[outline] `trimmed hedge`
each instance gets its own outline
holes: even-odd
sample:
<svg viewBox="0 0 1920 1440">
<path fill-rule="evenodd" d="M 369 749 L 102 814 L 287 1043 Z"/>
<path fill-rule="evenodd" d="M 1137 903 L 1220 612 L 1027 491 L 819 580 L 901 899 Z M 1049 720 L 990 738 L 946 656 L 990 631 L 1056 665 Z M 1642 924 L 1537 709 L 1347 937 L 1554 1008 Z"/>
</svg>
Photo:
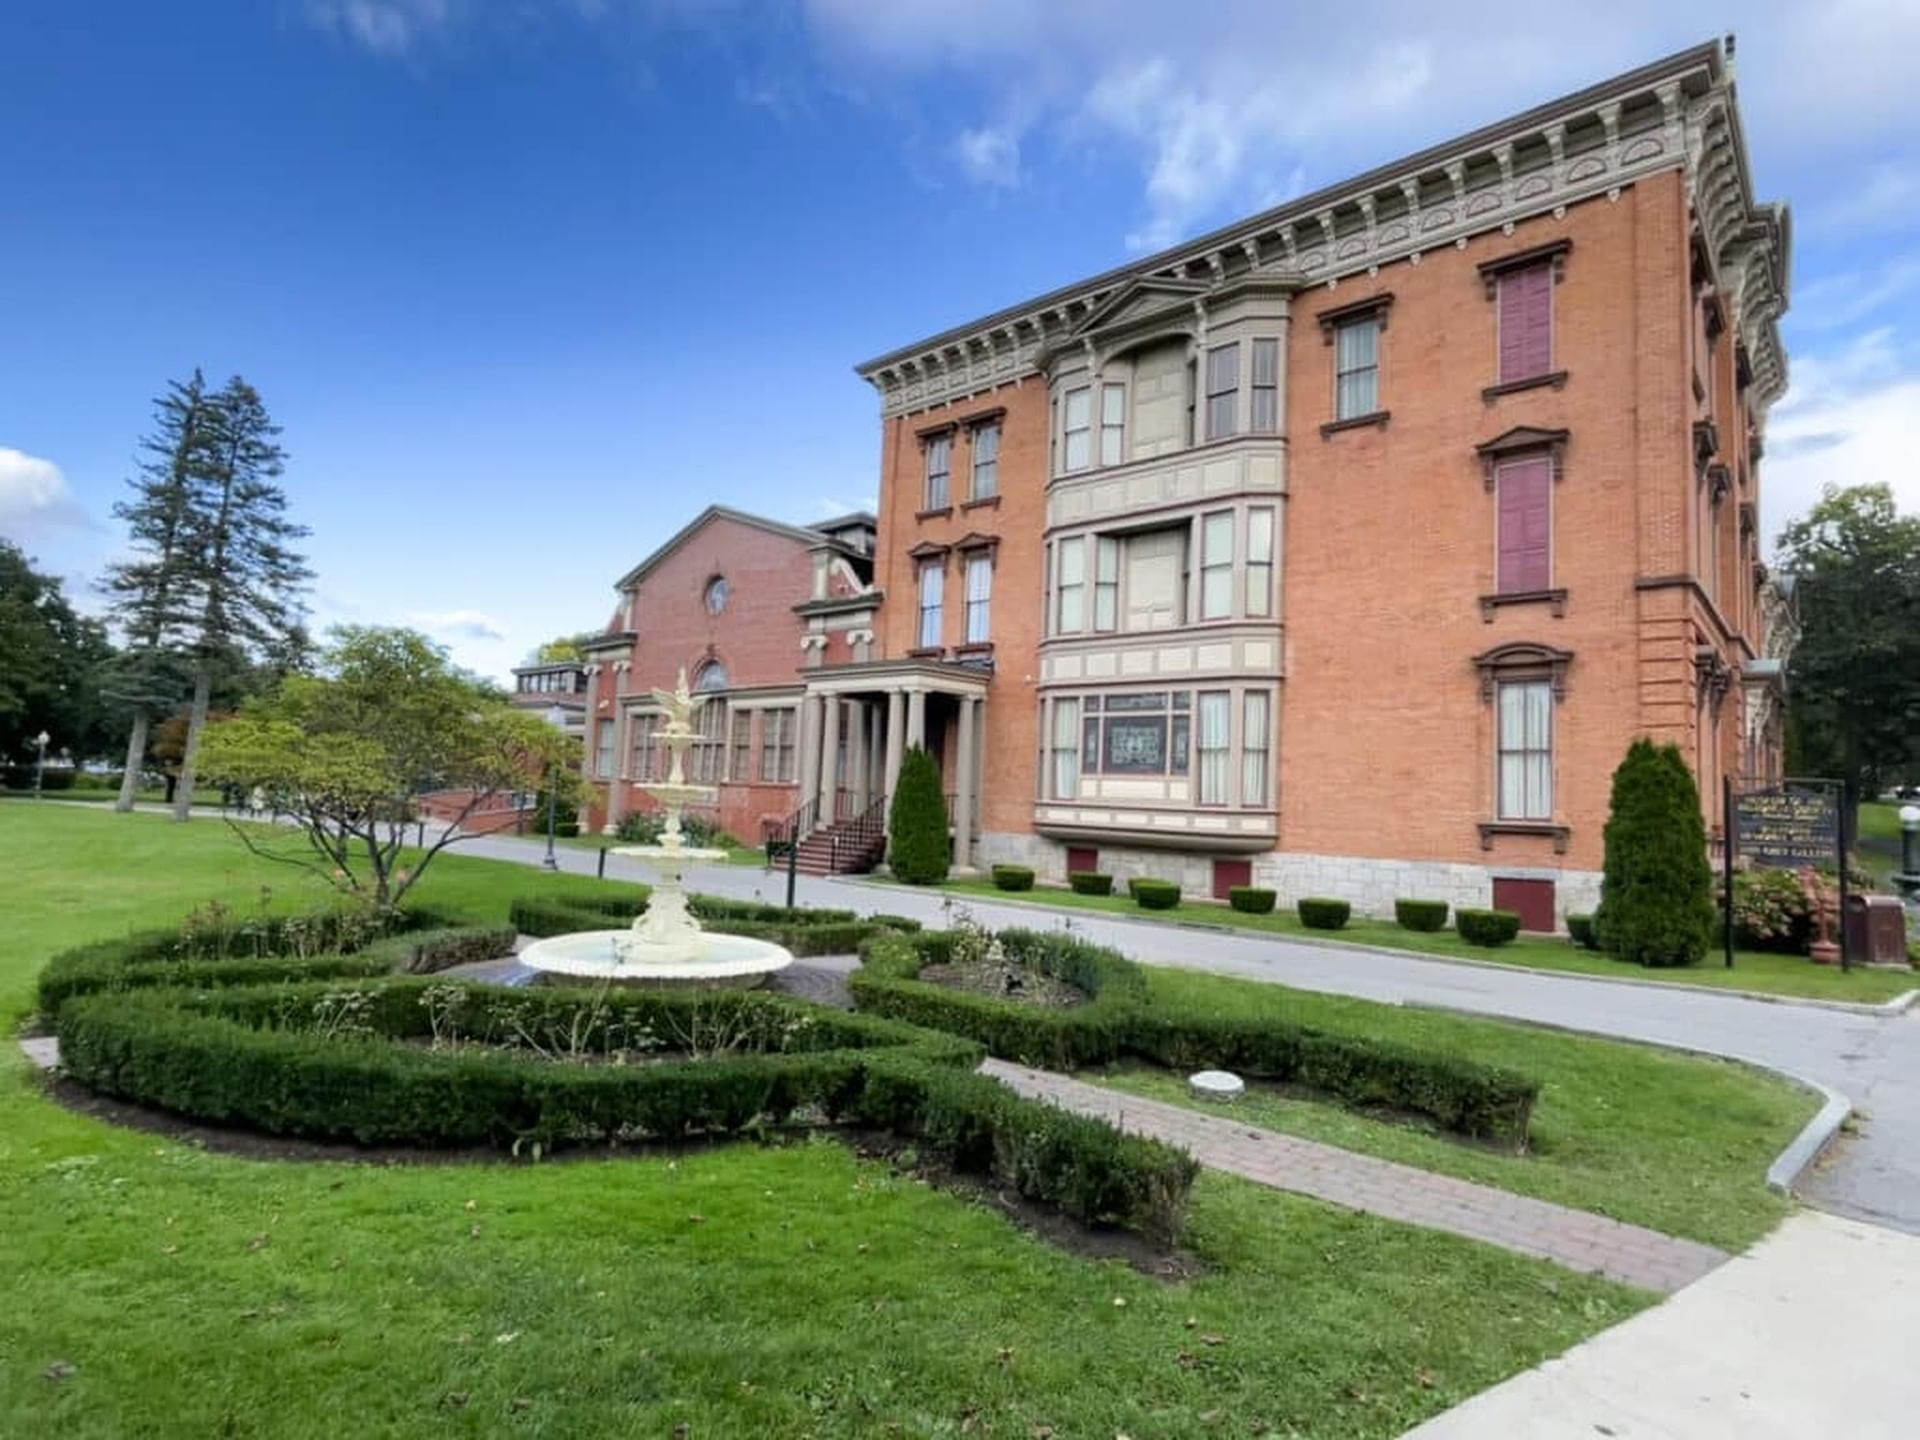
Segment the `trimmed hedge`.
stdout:
<svg viewBox="0 0 1920 1440">
<path fill-rule="evenodd" d="M 512 1146 L 738 1134 L 806 1110 L 894 1131 L 958 1171 L 982 1174 L 1088 1223 L 1125 1226 L 1171 1240 L 1198 1166 L 1185 1153 L 1018 1095 L 971 1070 L 980 1050 L 972 1041 L 755 992 L 512 990 L 416 977 L 390 977 L 361 983 L 258 986 L 198 992 L 166 988 L 75 996 L 59 1013 L 57 1024 L 67 1074 L 97 1091 L 207 1121 L 311 1138 L 436 1146 Z M 701 1034 L 717 1038 L 708 1058 L 625 1065 L 617 1051 L 689 1047 Z M 437 1035 L 517 1048 L 433 1049 L 405 1043 Z M 562 1064 L 547 1056 L 582 1051 L 613 1057 L 611 1064 Z"/>
<path fill-rule="evenodd" d="M 1128 885 L 1129 894 L 1142 909 L 1167 910 L 1177 907 L 1181 899 L 1181 887 L 1174 882 L 1148 877 L 1136 877 L 1129 880 Z"/>
<path fill-rule="evenodd" d="M 1437 932 L 1445 927 L 1450 907 L 1448 902 L 1418 899 L 1396 899 L 1395 904 L 1395 919 L 1402 928 L 1419 932 Z"/>
<path fill-rule="evenodd" d="M 1032 890 L 1036 874 L 1032 868 L 1014 865 L 996 864 L 991 867 L 990 873 L 994 886 L 1003 891 L 1014 892 Z"/>
<path fill-rule="evenodd" d="M 1077 871 L 1068 873 L 1068 883 L 1073 892 L 1084 895 L 1110 895 L 1113 890 L 1113 877 L 1109 874 L 1091 871 Z"/>
<path fill-rule="evenodd" d="M 1319 897 L 1306 897 L 1297 902 L 1297 913 L 1303 925 L 1309 928 L 1325 930 L 1339 930 L 1347 924 L 1351 914 L 1351 905 L 1348 901 Z"/>
<path fill-rule="evenodd" d="M 995 1055 L 1046 1068 L 1069 1069 L 1100 1063 L 1118 1052 L 1129 1016 L 1146 998 L 1145 978 L 1135 966 L 1112 950 L 1061 934 L 1010 928 L 998 935 L 1006 957 L 1074 986 L 1089 998 L 1084 1004 L 1065 1010 L 1016 1003 L 918 980 L 922 967 L 950 960 L 955 937 L 952 932 L 922 932 L 914 937 L 883 935 L 861 947 L 862 966 L 848 977 L 858 1007 L 927 1028 L 976 1039 Z"/>
<path fill-rule="evenodd" d="M 1520 920 L 1515 912 L 1492 909 L 1462 908 L 1456 912 L 1456 927 L 1460 936 L 1469 943 L 1485 947 L 1496 947 L 1512 941 L 1519 934 Z"/>
<path fill-rule="evenodd" d="M 1277 901 L 1277 892 L 1271 889 L 1251 886 L 1231 886 L 1228 893 L 1229 906 L 1236 911 L 1249 914 L 1266 914 L 1274 911 Z"/>
<path fill-rule="evenodd" d="M 905 752 L 890 804 L 888 827 L 888 864 L 896 880 L 917 885 L 936 884 L 948 878 L 951 861 L 949 820 L 937 764 L 927 750 L 915 745 Z"/>
<path fill-rule="evenodd" d="M 1601 946 L 1615 957 L 1655 968 L 1696 964 L 1708 951 L 1714 926 L 1713 879 L 1698 791 L 1691 768 L 1673 743 L 1656 746 L 1644 736 L 1633 741 L 1613 777 L 1608 818 L 1603 831 L 1604 854 L 1600 902 L 1593 918 Z"/>
<path fill-rule="evenodd" d="M 425 964 L 436 968 L 509 953 L 514 936 L 510 927 L 452 927 L 441 912 L 419 908 L 397 916 L 400 933 L 368 942 L 360 921 L 339 917 L 355 913 L 327 911 L 256 921 L 211 935 L 203 930 L 184 938 L 182 929 L 145 931 L 85 945 L 54 956 L 37 976 L 37 1001 L 40 1012 L 51 1017 L 67 999 L 80 994 L 158 986 L 216 987 L 296 980 L 380 975 Z M 296 947 L 293 954 L 277 953 L 289 946 Z"/>
<path fill-rule="evenodd" d="M 1570 913 L 1565 917 L 1571 942 L 1591 951 L 1598 951 L 1600 947 L 1591 914 L 1582 914 Z"/>
<path fill-rule="evenodd" d="M 920 969 L 949 959 L 957 937 L 951 931 L 880 937 L 862 949 L 863 966 L 848 980 L 860 1009 L 974 1039 L 997 1057 L 1049 1069 L 1089 1068 L 1135 1057 L 1184 1072 L 1216 1065 L 1260 1079 L 1306 1084 L 1350 1105 L 1384 1105 L 1426 1116 L 1448 1130 L 1523 1147 L 1539 1084 L 1527 1076 L 1461 1056 L 1439 1055 L 1362 1035 L 1339 1034 L 1294 1024 L 1150 1004 L 1144 974 L 1115 951 L 1057 934 L 1007 930 L 999 936 L 1008 956 L 1075 984 L 1091 997 L 1085 1005 L 1057 1011 L 919 981 Z"/>
</svg>

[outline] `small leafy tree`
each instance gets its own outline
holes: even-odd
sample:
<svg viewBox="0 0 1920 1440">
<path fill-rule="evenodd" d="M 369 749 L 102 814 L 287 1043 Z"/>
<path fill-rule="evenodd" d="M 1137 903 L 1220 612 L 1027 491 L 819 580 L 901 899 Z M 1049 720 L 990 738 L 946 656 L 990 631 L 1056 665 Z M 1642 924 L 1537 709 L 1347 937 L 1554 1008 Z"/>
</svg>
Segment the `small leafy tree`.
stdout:
<svg viewBox="0 0 1920 1440">
<path fill-rule="evenodd" d="M 1650 966 L 1677 966 L 1698 963 L 1710 946 L 1713 922 L 1713 881 L 1696 783 L 1677 747 L 1671 743 L 1657 746 L 1644 737 L 1634 741 L 1613 777 L 1609 818 L 1605 826 L 1602 892 L 1594 923 L 1600 946 L 1617 958 Z"/>
<path fill-rule="evenodd" d="M 928 751 L 916 746 L 905 752 L 889 813 L 889 863 L 896 878 L 911 884 L 936 884 L 948 877 L 950 863 L 950 844 L 947 813 L 937 766 Z"/>
<path fill-rule="evenodd" d="M 317 674 L 289 674 L 235 717 L 208 723 L 201 738 L 200 765 L 208 779 L 250 792 L 264 790 L 301 827 L 305 843 L 295 852 L 254 827 L 228 822 L 252 852 L 318 873 L 336 888 L 386 909 L 394 907 L 444 848 L 462 838 L 460 822 L 498 795 L 547 782 L 569 804 L 582 797 L 577 741 L 498 698 L 490 688 L 452 665 L 445 651 L 416 632 L 402 629 L 335 629 Z M 448 791 L 462 801 L 443 834 L 429 836 L 418 859 L 402 868 L 402 850 L 412 831 L 418 793 Z"/>
</svg>

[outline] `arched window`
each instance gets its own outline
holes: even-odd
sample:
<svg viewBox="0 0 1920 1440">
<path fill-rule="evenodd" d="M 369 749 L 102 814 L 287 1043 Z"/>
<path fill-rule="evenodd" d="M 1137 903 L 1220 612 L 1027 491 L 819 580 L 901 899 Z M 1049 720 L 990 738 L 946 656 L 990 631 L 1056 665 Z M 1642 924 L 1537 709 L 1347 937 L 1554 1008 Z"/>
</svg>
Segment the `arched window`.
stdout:
<svg viewBox="0 0 1920 1440">
<path fill-rule="evenodd" d="M 730 588 L 725 576 L 715 575 L 708 580 L 704 593 L 704 605 L 709 614 L 718 615 L 724 611 L 729 599 Z"/>
<path fill-rule="evenodd" d="M 729 683 L 728 673 L 724 664 L 716 659 L 711 659 L 702 664 L 695 675 L 694 690 L 703 693 L 723 690 L 727 688 Z"/>
</svg>

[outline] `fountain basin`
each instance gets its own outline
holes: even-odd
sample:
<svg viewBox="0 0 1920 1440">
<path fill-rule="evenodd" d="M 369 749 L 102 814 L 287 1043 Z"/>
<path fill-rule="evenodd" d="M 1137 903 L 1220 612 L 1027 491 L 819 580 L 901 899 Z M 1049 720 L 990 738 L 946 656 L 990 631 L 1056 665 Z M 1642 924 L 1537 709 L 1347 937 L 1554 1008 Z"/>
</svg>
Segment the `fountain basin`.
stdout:
<svg viewBox="0 0 1920 1440">
<path fill-rule="evenodd" d="M 610 983 L 623 986 L 724 987 L 754 987 L 793 963 L 794 957 L 785 947 L 753 938 L 697 930 L 668 944 L 651 944 L 637 938 L 631 928 L 570 933 L 538 940 L 521 951 L 517 959 L 548 983 Z"/>
</svg>

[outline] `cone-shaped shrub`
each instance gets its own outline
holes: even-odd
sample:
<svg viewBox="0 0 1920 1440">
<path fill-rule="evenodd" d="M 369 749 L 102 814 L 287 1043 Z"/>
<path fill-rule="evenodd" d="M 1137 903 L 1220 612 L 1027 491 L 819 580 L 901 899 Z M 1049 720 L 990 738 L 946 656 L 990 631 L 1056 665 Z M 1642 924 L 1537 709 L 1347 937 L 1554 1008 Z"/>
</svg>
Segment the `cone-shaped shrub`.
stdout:
<svg viewBox="0 0 1920 1440">
<path fill-rule="evenodd" d="M 945 880 L 949 872 L 951 851 L 946 808 L 937 767 L 928 751 L 915 746 L 905 753 L 890 806 L 890 836 L 889 863 L 895 877 L 909 884 L 935 884 Z"/>
<path fill-rule="evenodd" d="M 1709 947 L 1713 926 L 1712 877 L 1697 787 L 1676 745 L 1656 746 L 1644 737 L 1633 742 L 1613 778 L 1609 820 L 1605 827 L 1601 900 L 1594 917 L 1594 932 L 1602 948 L 1617 958 L 1650 966 L 1677 966 L 1698 963 Z"/>
</svg>

